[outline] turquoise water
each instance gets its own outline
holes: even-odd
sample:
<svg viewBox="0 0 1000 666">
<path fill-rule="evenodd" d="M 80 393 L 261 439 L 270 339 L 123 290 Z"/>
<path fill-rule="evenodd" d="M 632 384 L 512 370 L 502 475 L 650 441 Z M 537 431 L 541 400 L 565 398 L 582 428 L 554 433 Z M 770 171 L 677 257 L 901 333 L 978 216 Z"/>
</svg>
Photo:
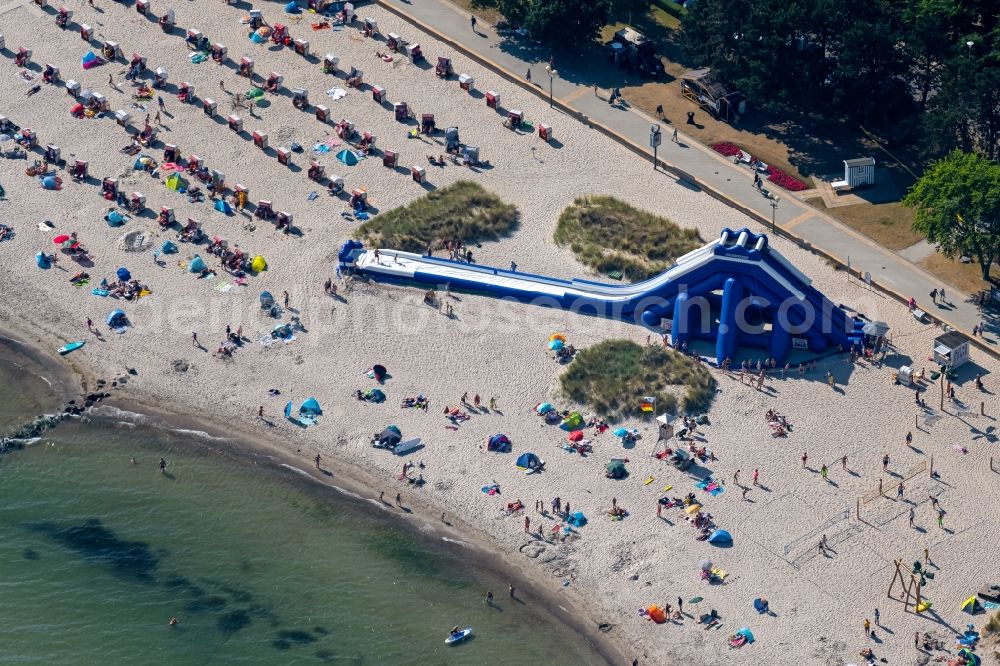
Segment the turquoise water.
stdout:
<svg viewBox="0 0 1000 666">
<path fill-rule="evenodd" d="M 7 664 L 604 664 L 581 639 L 531 606 L 506 599 L 506 580 L 465 566 L 461 553 L 403 530 L 381 512 L 284 472 L 192 444 L 192 436 L 147 429 L 66 421 L 29 447 L 0 457 L 0 662 Z M 448 648 L 442 643 L 452 625 L 475 627 L 475 637 L 463 645 Z M 495 591 L 497 609 L 483 603 L 486 589 Z M 169 460 L 168 475 L 156 469 L 160 455 Z"/>
</svg>

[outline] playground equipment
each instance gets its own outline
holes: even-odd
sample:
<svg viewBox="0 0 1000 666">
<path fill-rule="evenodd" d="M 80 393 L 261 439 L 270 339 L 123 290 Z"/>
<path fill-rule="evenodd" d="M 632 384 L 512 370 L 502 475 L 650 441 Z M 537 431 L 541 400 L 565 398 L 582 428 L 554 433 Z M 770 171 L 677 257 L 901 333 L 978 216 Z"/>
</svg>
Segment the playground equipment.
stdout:
<svg viewBox="0 0 1000 666">
<path fill-rule="evenodd" d="M 768 246 L 767 237 L 749 231 L 724 229 L 716 240 L 679 258 L 673 266 L 659 275 L 631 285 L 614 285 L 579 279 L 567 280 L 472 264 L 380 248 L 380 255 L 394 260 L 380 262 L 357 241 L 345 241 L 338 256 L 341 269 L 365 274 L 373 279 L 417 283 L 423 288 L 447 284 L 453 289 L 466 290 L 592 315 L 634 322 L 670 331 L 675 345 L 698 339 L 714 342 L 718 361 L 733 357 L 737 347 L 763 348 L 779 363 L 783 363 L 793 348 L 818 354 L 838 345 L 845 350 L 861 344 L 863 322 L 852 318 L 811 285 L 811 280 Z"/>
</svg>

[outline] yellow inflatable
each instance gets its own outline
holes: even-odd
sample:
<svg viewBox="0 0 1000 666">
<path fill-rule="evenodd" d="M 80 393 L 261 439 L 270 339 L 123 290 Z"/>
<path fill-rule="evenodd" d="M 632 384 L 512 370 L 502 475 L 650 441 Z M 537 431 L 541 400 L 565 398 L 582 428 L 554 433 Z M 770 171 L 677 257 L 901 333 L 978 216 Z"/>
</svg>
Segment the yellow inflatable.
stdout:
<svg viewBox="0 0 1000 666">
<path fill-rule="evenodd" d="M 258 255 L 252 260 L 251 265 L 252 270 L 256 273 L 261 272 L 267 268 L 267 262 L 263 257 Z"/>
</svg>

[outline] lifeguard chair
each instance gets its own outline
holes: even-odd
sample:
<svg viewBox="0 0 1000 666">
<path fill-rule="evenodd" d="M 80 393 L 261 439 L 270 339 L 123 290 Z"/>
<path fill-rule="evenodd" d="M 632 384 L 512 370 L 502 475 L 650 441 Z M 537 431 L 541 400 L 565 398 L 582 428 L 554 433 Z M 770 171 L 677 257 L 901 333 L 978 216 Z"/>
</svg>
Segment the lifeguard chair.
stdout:
<svg viewBox="0 0 1000 666">
<path fill-rule="evenodd" d="M 101 93 L 93 91 L 91 100 L 90 107 L 94 112 L 106 112 L 110 111 L 110 104 L 106 97 Z"/>
<path fill-rule="evenodd" d="M 365 189 L 361 188 L 357 188 L 352 191 L 349 201 L 349 204 L 352 209 L 359 210 L 364 210 L 367 206 L 367 193 Z"/>
<path fill-rule="evenodd" d="M 325 167 L 317 161 L 311 161 L 308 170 L 307 175 L 309 179 L 318 182 L 325 180 Z"/>
<path fill-rule="evenodd" d="M 211 57 L 214 62 L 221 64 L 225 62 L 228 53 L 228 49 L 223 43 L 217 43 L 212 45 L 211 50 Z"/>
<path fill-rule="evenodd" d="M 237 209 L 242 210 L 249 201 L 249 188 L 241 184 L 238 183 L 234 185 L 234 194 L 233 199 Z"/>
<path fill-rule="evenodd" d="M 411 178 L 416 182 L 420 183 L 424 183 L 426 178 L 426 172 L 424 168 L 420 166 L 412 166 L 410 172 L 411 170 Z"/>
<path fill-rule="evenodd" d="M 329 177 L 328 190 L 331 195 L 338 195 L 344 191 L 345 187 L 345 182 L 343 178 L 338 175 L 332 175 Z"/>
<path fill-rule="evenodd" d="M 258 10 L 253 9 L 249 11 L 249 25 L 250 29 L 255 31 L 262 27 L 264 23 L 262 12 Z"/>
<path fill-rule="evenodd" d="M 297 88 L 292 91 L 292 102 L 294 107 L 301 110 L 305 110 L 309 105 L 307 90 Z"/>
<path fill-rule="evenodd" d="M 458 78 L 460 88 L 465 91 L 470 93 L 473 88 L 474 84 L 474 79 L 471 75 L 465 74 L 460 74 Z"/>
<path fill-rule="evenodd" d="M 401 47 L 403 43 L 402 40 L 398 34 L 391 32 L 386 35 L 386 45 L 389 50 L 393 52 L 398 52 Z"/>
<path fill-rule="evenodd" d="M 219 190 L 223 189 L 225 186 L 225 174 L 217 170 L 211 170 L 210 179 L 209 183 L 212 189 Z"/>
<path fill-rule="evenodd" d="M 264 88 L 267 92 L 276 93 L 280 88 L 283 82 L 283 76 L 276 72 L 270 72 L 265 82 Z"/>
<path fill-rule="evenodd" d="M 204 114 L 214 118 L 217 108 L 217 103 L 213 100 L 209 98 L 202 99 L 202 105 Z"/>
<path fill-rule="evenodd" d="M 509 110 L 507 116 L 505 123 L 512 130 L 519 128 L 523 121 L 523 113 L 519 110 Z"/>
<path fill-rule="evenodd" d="M 268 134 L 254 130 L 252 133 L 252 137 L 254 145 L 258 148 L 265 151 L 268 147 Z"/>
<path fill-rule="evenodd" d="M 352 67 L 346 78 L 346 82 L 349 87 L 360 88 L 363 82 L 363 71 L 354 67 Z"/>
<path fill-rule="evenodd" d="M 383 104 L 385 101 L 386 91 L 383 87 L 373 85 L 371 88 L 372 98 L 376 103 Z"/>
<path fill-rule="evenodd" d="M 334 74 L 337 72 L 340 58 L 333 54 L 329 53 L 324 56 L 322 62 L 321 71 L 325 74 Z"/>
<path fill-rule="evenodd" d="M 398 160 L 398 153 L 386 149 L 383 153 L 382 160 L 383 166 L 391 168 L 396 168 Z"/>
<path fill-rule="evenodd" d="M 423 58 L 422 49 L 419 43 L 416 43 L 406 45 L 406 51 L 411 61 L 415 63 Z"/>
<path fill-rule="evenodd" d="M 286 234 L 289 229 L 290 231 L 293 221 L 293 217 L 291 213 L 284 211 L 277 211 L 275 215 L 275 227 L 279 230 L 285 230 Z"/>
<path fill-rule="evenodd" d="M 31 50 L 23 47 L 19 47 L 15 55 L 15 65 L 18 67 L 26 67 L 30 64 L 32 52 Z"/>
<path fill-rule="evenodd" d="M 134 70 L 139 74 L 146 72 L 147 62 L 147 58 L 138 53 L 133 53 L 131 57 L 129 67 Z"/>
<path fill-rule="evenodd" d="M 553 136 L 553 132 L 552 127 L 544 124 L 539 124 L 538 129 L 538 136 L 544 141 L 548 142 L 552 140 Z"/>
<path fill-rule="evenodd" d="M 72 18 L 73 12 L 64 6 L 58 7 L 58 10 L 55 19 L 56 25 L 62 29 L 65 29 Z"/>
<path fill-rule="evenodd" d="M 239 64 L 238 73 L 239 75 L 252 79 L 255 65 L 254 60 L 248 57 L 242 57 Z"/>
<path fill-rule="evenodd" d="M 368 18 L 363 18 L 363 32 L 366 37 L 371 38 L 378 34 L 378 28 L 377 23 L 374 19 Z"/>
<path fill-rule="evenodd" d="M 44 153 L 45 159 L 48 163 L 58 165 L 61 160 L 61 148 L 53 144 L 47 144 Z"/>
<path fill-rule="evenodd" d="M 310 48 L 310 44 L 307 40 L 301 39 L 294 39 L 293 44 L 294 52 L 299 55 L 306 57 L 309 55 Z"/>
<path fill-rule="evenodd" d="M 204 35 L 197 29 L 189 28 L 186 32 L 185 41 L 189 49 L 198 50 L 205 39 Z"/>
<path fill-rule="evenodd" d="M 87 164 L 84 160 L 75 160 L 72 167 L 69 172 L 69 175 L 76 181 L 80 181 L 87 180 L 87 178 L 90 174 L 90 170 Z"/>
<path fill-rule="evenodd" d="M 287 166 L 289 165 L 291 157 L 291 152 L 287 149 L 282 147 L 278 147 L 276 151 L 277 158 L 280 164 Z"/>
<path fill-rule="evenodd" d="M 92 39 L 93 33 L 93 28 L 86 24 L 80 24 L 80 35 L 82 40 L 88 42 Z"/>
<path fill-rule="evenodd" d="M 315 116 L 317 120 L 323 123 L 328 123 L 330 116 L 330 110 L 326 106 L 322 105 L 317 105 L 315 108 Z"/>
<path fill-rule="evenodd" d="M 499 104 L 500 100 L 499 94 L 494 91 L 487 91 L 485 95 L 485 99 L 487 107 L 493 109 L 497 109 Z"/>
<path fill-rule="evenodd" d="M 115 112 L 114 117 L 117 124 L 122 127 L 126 127 L 129 125 L 131 116 L 127 110 L 122 109 Z"/>
<path fill-rule="evenodd" d="M 180 102 L 185 103 L 193 103 L 195 98 L 194 95 L 194 85 L 188 82 L 182 82 L 179 87 L 177 96 Z"/>
<path fill-rule="evenodd" d="M 81 91 L 81 87 L 80 83 L 72 79 L 65 82 L 65 87 L 68 95 L 75 98 L 79 95 Z"/>
<path fill-rule="evenodd" d="M 358 148 L 363 151 L 367 152 L 371 150 L 375 144 L 377 138 L 371 131 L 364 131 L 362 135 L 361 139 L 358 145 Z"/>
<path fill-rule="evenodd" d="M 271 37 L 271 42 L 277 45 L 287 46 L 289 42 L 290 37 L 286 26 L 280 23 L 276 23 L 273 27 Z"/>
<path fill-rule="evenodd" d="M 188 173 L 192 174 L 199 169 L 202 165 L 200 157 L 192 153 L 187 159 L 185 168 Z"/>
<path fill-rule="evenodd" d="M 135 6 L 136 12 L 142 15 L 148 15 L 150 8 L 150 4 L 149 0 L 136 0 Z"/>
<path fill-rule="evenodd" d="M 227 116 L 227 124 L 230 130 L 238 133 L 243 131 L 243 122 L 242 118 L 234 114 L 230 114 L 232 115 Z"/>
<path fill-rule="evenodd" d="M 164 144 L 164 156 L 163 158 L 165 162 L 176 163 L 180 162 L 180 152 L 178 146 L 171 144 Z"/>
</svg>

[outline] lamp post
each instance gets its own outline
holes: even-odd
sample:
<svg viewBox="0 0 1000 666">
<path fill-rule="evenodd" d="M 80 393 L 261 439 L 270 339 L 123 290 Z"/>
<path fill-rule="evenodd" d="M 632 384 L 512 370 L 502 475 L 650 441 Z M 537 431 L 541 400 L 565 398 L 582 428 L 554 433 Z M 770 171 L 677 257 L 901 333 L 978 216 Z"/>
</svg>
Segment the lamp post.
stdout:
<svg viewBox="0 0 1000 666">
<path fill-rule="evenodd" d="M 780 196 L 775 195 L 769 202 L 772 209 L 772 233 L 776 233 L 776 225 L 775 220 L 776 210 L 778 206 L 778 202 L 780 201 Z"/>
<path fill-rule="evenodd" d="M 966 42 L 966 45 L 968 49 L 968 55 L 971 61 L 971 54 L 974 43 L 971 39 Z"/>
<path fill-rule="evenodd" d="M 657 149 L 661 142 L 662 135 L 661 132 L 661 126 L 658 124 L 653 124 L 650 129 L 650 139 L 649 141 L 650 145 L 653 149 L 653 165 L 654 171 L 657 170 Z"/>
<path fill-rule="evenodd" d="M 554 78 L 558 76 L 558 71 L 550 66 L 552 65 L 547 65 L 545 69 L 549 76 L 550 80 L 550 108 L 554 107 L 553 106 L 553 84 Z"/>
</svg>

